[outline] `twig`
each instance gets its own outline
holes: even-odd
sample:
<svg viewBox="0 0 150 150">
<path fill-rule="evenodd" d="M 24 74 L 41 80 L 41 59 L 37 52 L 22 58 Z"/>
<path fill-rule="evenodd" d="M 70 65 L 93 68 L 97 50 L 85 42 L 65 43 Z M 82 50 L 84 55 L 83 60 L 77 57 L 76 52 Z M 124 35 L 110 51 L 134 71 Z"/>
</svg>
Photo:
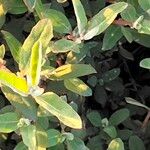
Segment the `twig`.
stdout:
<svg viewBox="0 0 150 150">
<path fill-rule="evenodd" d="M 145 128 L 147 125 L 150 118 L 150 110 L 149 110 L 144 120 L 141 128 Z"/>
<path fill-rule="evenodd" d="M 128 26 L 132 27 L 133 25 L 133 23 L 131 22 L 129 22 L 120 18 L 121 19 L 115 20 L 114 20 L 113 24 L 121 26 Z"/>
</svg>

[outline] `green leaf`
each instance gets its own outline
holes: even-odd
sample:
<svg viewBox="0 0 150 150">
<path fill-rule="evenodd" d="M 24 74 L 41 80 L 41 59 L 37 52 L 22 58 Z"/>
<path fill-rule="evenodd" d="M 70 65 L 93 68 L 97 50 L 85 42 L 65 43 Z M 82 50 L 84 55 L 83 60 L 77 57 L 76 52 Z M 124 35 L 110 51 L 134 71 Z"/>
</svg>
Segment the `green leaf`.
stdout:
<svg viewBox="0 0 150 150">
<path fill-rule="evenodd" d="M 75 14 L 76 15 L 77 23 L 79 34 L 81 37 L 83 33 L 85 30 L 86 25 L 87 27 L 87 18 L 85 12 L 85 11 L 82 4 L 80 0 L 72 0 L 73 5 Z"/>
<path fill-rule="evenodd" d="M 150 58 L 147 58 L 143 59 L 140 63 L 140 67 L 147 69 L 150 69 Z"/>
<path fill-rule="evenodd" d="M 115 138 L 117 139 L 112 140 L 109 145 L 107 150 L 126 150 L 124 148 L 124 144 L 120 138 Z"/>
<path fill-rule="evenodd" d="M 121 30 L 120 26 L 112 25 L 106 30 L 106 31 L 104 36 L 102 48 L 103 51 L 109 50 L 114 47 L 119 39 L 123 36 Z"/>
<path fill-rule="evenodd" d="M 102 75 L 102 80 L 106 83 L 108 83 L 115 79 L 119 76 L 120 72 L 120 68 L 115 68 L 113 69 L 108 71 Z"/>
<path fill-rule="evenodd" d="M 45 52 L 48 45 L 53 36 L 53 29 L 52 25 L 51 20 L 47 19 L 43 19 L 39 21 L 32 29 L 30 34 L 24 42 L 20 52 L 20 62 L 19 66 L 20 70 L 24 70 L 28 68 L 29 67 L 29 63 L 33 45 L 38 41 L 41 43 L 42 47 L 42 52 L 44 56 L 45 54 Z"/>
<path fill-rule="evenodd" d="M 130 22 L 134 22 L 138 17 L 137 12 L 136 14 L 136 9 L 131 5 L 129 4 L 127 8 L 123 11 L 121 13 L 121 17 L 125 20 Z"/>
<path fill-rule="evenodd" d="M 82 140 L 78 138 L 74 138 L 74 140 L 67 140 L 67 149 L 70 150 L 80 150 L 78 149 L 83 150 L 89 150 L 85 145 L 83 141 Z"/>
<path fill-rule="evenodd" d="M 87 114 L 87 118 L 89 119 L 93 126 L 94 125 L 96 127 L 100 127 L 102 125 L 101 118 L 100 114 L 96 111 L 93 111 Z"/>
<path fill-rule="evenodd" d="M 36 120 L 37 116 L 37 106 L 33 98 L 31 97 L 25 97 L 21 96 L 14 92 L 9 88 L 5 86 L 1 86 L 3 87 L 1 88 L 3 93 L 4 93 L 5 96 L 9 101 L 17 110 L 18 111 L 25 117 L 32 120 Z"/>
<path fill-rule="evenodd" d="M 150 13 L 150 4 L 149 0 L 138 0 L 138 2 L 141 7 L 141 8 L 149 13 Z"/>
<path fill-rule="evenodd" d="M 4 36 L 4 38 L 6 41 L 8 46 L 15 61 L 19 64 L 19 61 L 20 49 L 22 45 L 12 34 L 6 31 L 1 31 Z"/>
<path fill-rule="evenodd" d="M 113 4 L 103 9 L 97 14 L 89 21 L 87 30 L 83 38 L 86 40 L 88 40 L 101 33 L 113 22 L 116 17 L 117 17 L 118 13 L 122 12 L 128 5 L 127 3 L 123 2 L 120 2 Z"/>
<path fill-rule="evenodd" d="M 114 139 L 115 137 L 116 139 L 117 133 L 116 128 L 113 126 L 107 126 L 102 130 L 106 133 L 110 136 L 110 137 Z"/>
<path fill-rule="evenodd" d="M 92 94 L 92 90 L 81 80 L 77 78 L 71 78 L 73 79 L 68 79 L 64 80 L 64 84 L 67 89 L 82 96 L 91 96 Z"/>
<path fill-rule="evenodd" d="M 138 106 L 145 108 L 145 109 L 150 110 L 150 108 L 143 104 L 139 102 L 132 98 L 128 97 L 125 98 L 125 99 L 127 103 Z"/>
<path fill-rule="evenodd" d="M 19 142 L 14 149 L 15 150 L 28 150 L 27 146 L 22 142 Z"/>
<path fill-rule="evenodd" d="M 124 36 L 130 44 L 131 42 L 132 44 L 133 38 L 133 37 L 131 33 L 128 31 L 130 30 L 128 30 L 124 27 L 122 25 L 121 30 Z"/>
<path fill-rule="evenodd" d="M 40 75 L 42 63 L 42 46 L 40 42 L 36 42 L 33 46 L 32 49 L 30 62 L 29 73 L 27 77 L 29 78 L 27 78 L 28 80 L 28 84 L 31 86 L 37 86 L 39 83 L 40 79 Z"/>
<path fill-rule="evenodd" d="M 124 121 L 129 117 L 129 110 L 125 108 L 123 109 L 121 109 L 112 114 L 109 120 L 109 123 L 112 125 L 116 126 L 123 122 Z"/>
<path fill-rule="evenodd" d="M 61 143 L 61 137 L 62 139 L 61 134 L 58 130 L 53 129 L 49 129 L 47 132 L 48 138 L 48 147 L 51 147 Z"/>
<path fill-rule="evenodd" d="M 65 79 L 74 78 L 87 75 L 89 74 L 96 73 L 95 69 L 92 66 L 84 64 L 66 64 L 68 65 L 64 65 L 60 67 L 59 67 L 52 72 L 50 76 L 50 79 L 54 79 L 54 80 L 58 79 L 62 80 Z"/>
<path fill-rule="evenodd" d="M 64 39 L 63 39 L 56 41 L 52 46 L 52 51 L 55 53 L 63 53 L 67 52 L 72 51 L 76 53 L 77 53 L 81 52 L 79 51 L 79 47 L 78 43 L 68 40 Z"/>
<path fill-rule="evenodd" d="M 51 92 L 48 92 L 40 96 L 36 97 L 35 98 L 36 102 L 41 106 L 51 113 L 52 114 L 56 116 L 61 122 L 70 127 L 75 128 L 82 128 L 82 122 L 78 114 L 74 111 L 72 107 L 70 106 L 57 95 L 55 93 Z"/>
<path fill-rule="evenodd" d="M 29 11 L 32 12 L 34 11 L 35 3 L 36 5 L 36 0 L 23 0 Z"/>
<path fill-rule="evenodd" d="M 30 125 L 28 126 L 27 126 L 20 128 L 20 131 L 22 136 L 23 142 L 28 148 L 29 149 L 33 150 L 37 150 L 36 147 L 37 142 L 36 139 L 36 127 L 34 125 Z"/>
<path fill-rule="evenodd" d="M 6 16 L 5 18 L 6 11 L 4 7 L 4 6 L 0 0 L 0 29 L 2 27 L 5 22 Z"/>
<path fill-rule="evenodd" d="M 18 129 L 18 126 L 17 125 L 19 121 L 18 115 L 17 114 L 13 112 L 8 112 L 10 113 L 0 114 L 0 132 L 9 133 Z"/>
<path fill-rule="evenodd" d="M 135 135 L 136 136 L 131 136 L 129 140 L 129 149 L 132 150 L 145 150 L 145 147 L 143 142 L 139 137 Z"/>
<path fill-rule="evenodd" d="M 71 25 L 66 17 L 62 12 L 51 9 L 48 9 L 44 10 L 43 14 L 44 18 L 49 18 L 52 22 L 54 28 L 54 32 L 55 31 L 59 33 L 71 33 L 72 29 Z"/>
<path fill-rule="evenodd" d="M 3 59 L 5 54 L 5 46 L 2 44 L 0 47 L 0 59 Z"/>
<path fill-rule="evenodd" d="M 128 129 L 122 129 L 124 130 L 119 130 L 117 131 L 118 135 L 118 137 L 119 137 L 123 140 L 128 140 L 133 133 L 133 131 Z"/>
<path fill-rule="evenodd" d="M 10 72 L 4 70 L 0 70 L 0 83 L 1 83 L 9 87 L 14 91 L 24 96 L 28 95 L 28 91 L 29 91 L 27 83 L 25 79 L 21 77 L 16 76 L 14 73 L 10 73 Z"/>
</svg>

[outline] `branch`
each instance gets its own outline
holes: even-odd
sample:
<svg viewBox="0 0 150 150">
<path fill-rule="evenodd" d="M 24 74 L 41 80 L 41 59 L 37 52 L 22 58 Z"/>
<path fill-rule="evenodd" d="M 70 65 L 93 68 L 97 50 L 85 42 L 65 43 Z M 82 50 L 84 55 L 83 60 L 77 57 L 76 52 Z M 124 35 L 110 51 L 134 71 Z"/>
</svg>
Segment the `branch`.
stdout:
<svg viewBox="0 0 150 150">
<path fill-rule="evenodd" d="M 132 27 L 133 25 L 133 23 L 131 22 L 126 21 L 120 18 L 121 19 L 115 20 L 114 20 L 113 24 L 121 26 L 128 26 Z"/>
</svg>

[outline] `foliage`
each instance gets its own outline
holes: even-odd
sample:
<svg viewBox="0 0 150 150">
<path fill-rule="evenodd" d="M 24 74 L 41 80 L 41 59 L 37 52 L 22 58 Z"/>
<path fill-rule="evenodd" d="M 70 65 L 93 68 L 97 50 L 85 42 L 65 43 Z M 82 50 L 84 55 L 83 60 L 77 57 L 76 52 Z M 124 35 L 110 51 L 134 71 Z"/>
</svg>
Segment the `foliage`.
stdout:
<svg viewBox="0 0 150 150">
<path fill-rule="evenodd" d="M 136 1 L 130 0 L 93 0 L 74 0 L 70 1 L 64 0 L 53 0 L 49 1 L 45 0 L 0 0 L 0 26 L 3 37 L 1 41 L 0 52 L 0 76 L 1 100 L 0 105 L 0 144 L 11 139 L 13 134 L 16 144 L 12 149 L 19 150 L 32 150 L 61 149 L 76 150 L 80 149 L 85 150 L 139 150 L 143 150 L 149 147 L 150 125 L 148 121 L 141 123 L 141 117 L 148 111 L 149 115 L 150 107 L 143 101 L 150 96 L 148 92 L 146 94 L 142 91 L 150 90 L 150 87 L 145 86 L 146 90 L 136 83 L 127 62 L 132 62 L 136 59 L 135 54 L 137 50 L 129 52 L 126 48 L 126 44 L 138 43 L 139 47 L 150 48 L 150 12 L 150 5 L 149 0 L 140 0 Z M 150 69 L 150 59 L 146 54 L 146 58 L 140 57 L 140 60 L 136 60 L 141 68 Z M 134 90 L 138 96 L 133 99 L 131 94 Z M 128 74 L 130 79 L 126 79 L 122 74 Z M 135 100 L 141 98 L 142 102 Z M 135 116 L 141 116 L 134 120 Z M 117 54 L 117 62 L 115 59 Z"/>
</svg>

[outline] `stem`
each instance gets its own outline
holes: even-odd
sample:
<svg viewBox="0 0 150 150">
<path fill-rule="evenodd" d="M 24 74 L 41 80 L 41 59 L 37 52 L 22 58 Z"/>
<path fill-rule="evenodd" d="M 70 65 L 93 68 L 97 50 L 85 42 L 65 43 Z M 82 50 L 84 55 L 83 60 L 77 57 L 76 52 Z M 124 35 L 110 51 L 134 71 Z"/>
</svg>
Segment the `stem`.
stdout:
<svg viewBox="0 0 150 150">
<path fill-rule="evenodd" d="M 129 22 L 124 20 L 120 18 L 121 19 L 115 20 L 114 20 L 113 24 L 121 26 L 128 26 L 132 27 L 133 26 L 132 22 Z"/>
<path fill-rule="evenodd" d="M 141 128 L 145 128 L 147 125 L 150 118 L 150 110 L 149 110 L 144 120 Z"/>
</svg>

